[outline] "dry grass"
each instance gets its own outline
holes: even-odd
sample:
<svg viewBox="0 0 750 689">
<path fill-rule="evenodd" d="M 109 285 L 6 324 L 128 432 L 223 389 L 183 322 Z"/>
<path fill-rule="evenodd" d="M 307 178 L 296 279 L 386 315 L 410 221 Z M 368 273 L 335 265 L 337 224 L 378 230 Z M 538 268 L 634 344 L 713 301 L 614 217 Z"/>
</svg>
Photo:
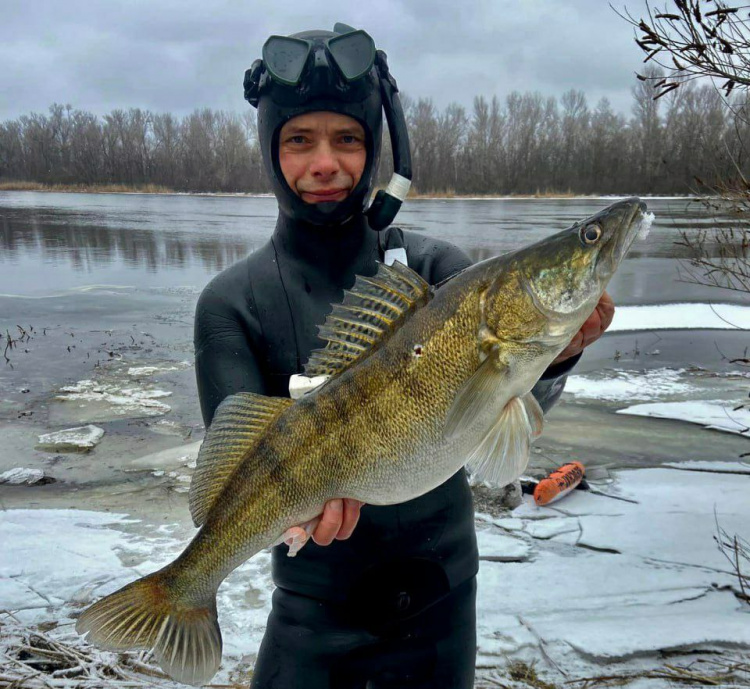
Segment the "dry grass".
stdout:
<svg viewBox="0 0 750 689">
<path fill-rule="evenodd" d="M 577 689 L 588 689 L 592 687 L 611 686 L 622 686 L 639 679 L 648 679 L 661 680 L 680 685 L 703 686 L 719 686 L 750 687 L 750 663 L 742 661 L 726 659 L 701 659 L 687 665 L 666 664 L 659 668 L 638 672 L 604 675 L 577 679 L 566 683 L 571 685 Z"/>
<path fill-rule="evenodd" d="M 114 184 L 95 184 L 91 185 L 79 184 L 47 184 L 35 182 L 6 180 L 0 182 L 0 191 L 30 191 L 76 193 L 139 193 L 158 194 L 175 193 L 172 189 L 164 186 L 153 184 L 136 185 Z"/>
<path fill-rule="evenodd" d="M 452 190 L 448 190 L 440 192 L 435 192 L 421 193 L 412 188 L 408 196 L 409 199 L 474 199 L 478 198 L 483 199 L 495 199 L 499 198 L 516 199 L 535 199 L 574 198 L 579 197 L 582 195 L 570 192 L 539 191 L 533 194 L 510 194 L 488 193 L 475 193 L 459 194 Z"/>
<path fill-rule="evenodd" d="M 719 686 L 750 687 L 750 663 L 746 659 L 717 657 L 709 659 L 699 659 L 686 665 L 666 664 L 660 667 L 638 671 L 605 673 L 573 679 L 564 679 L 558 684 L 551 683 L 540 678 L 533 663 L 529 664 L 522 661 L 511 661 L 504 670 L 495 670 L 477 680 L 475 689 L 591 689 L 595 687 L 616 687 L 625 686 L 637 680 L 661 680 L 667 685 L 684 686 Z"/>
</svg>

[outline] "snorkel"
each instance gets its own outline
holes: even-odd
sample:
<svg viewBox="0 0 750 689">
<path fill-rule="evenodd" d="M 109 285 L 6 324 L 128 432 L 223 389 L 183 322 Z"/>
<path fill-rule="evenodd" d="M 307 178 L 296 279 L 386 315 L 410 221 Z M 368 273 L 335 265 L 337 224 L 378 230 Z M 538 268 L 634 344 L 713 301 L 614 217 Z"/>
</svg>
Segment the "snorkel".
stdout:
<svg viewBox="0 0 750 689">
<path fill-rule="evenodd" d="M 385 52 L 375 49 L 373 39 L 365 32 L 337 22 L 333 32 L 311 31 L 286 36 L 271 36 L 263 46 L 263 59 L 256 60 L 246 73 L 244 81 L 245 99 L 258 110 L 258 133 L 263 160 L 281 211 L 289 217 L 316 225 L 341 225 L 354 216 L 363 212 L 371 229 L 381 231 L 391 224 L 409 190 L 412 173 L 407 127 L 395 80 L 389 72 Z M 332 111 L 352 117 L 361 123 L 366 134 L 367 163 L 359 182 L 343 201 L 307 205 L 288 185 L 279 167 L 279 133 L 284 123 L 296 116 L 313 111 Z M 394 159 L 394 173 L 386 189 L 378 192 L 369 208 L 365 209 L 377 171 L 381 144 L 383 109 L 388 122 Z"/>
</svg>

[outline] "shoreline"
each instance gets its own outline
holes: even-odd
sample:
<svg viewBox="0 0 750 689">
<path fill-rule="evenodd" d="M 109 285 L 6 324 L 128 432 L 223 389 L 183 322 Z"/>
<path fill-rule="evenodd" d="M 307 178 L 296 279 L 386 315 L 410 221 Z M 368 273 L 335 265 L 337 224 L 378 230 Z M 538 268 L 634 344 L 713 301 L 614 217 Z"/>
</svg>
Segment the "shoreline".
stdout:
<svg viewBox="0 0 750 689">
<path fill-rule="evenodd" d="M 87 194 L 133 194 L 163 196 L 203 196 L 253 198 L 273 198 L 272 192 L 231 192 L 209 191 L 179 191 L 160 185 L 153 184 L 139 185 L 112 184 L 104 185 L 48 184 L 34 182 L 10 181 L 4 183 L 0 181 L 0 192 L 27 192 Z M 694 194 L 667 194 L 663 195 L 639 193 L 605 194 L 596 193 L 590 194 L 577 194 L 569 192 L 551 192 L 528 194 L 484 194 L 480 193 L 462 194 L 433 192 L 421 194 L 417 193 L 408 195 L 407 201 L 436 200 L 450 201 L 483 200 L 537 200 L 614 199 L 635 196 L 648 199 L 679 200 L 687 200 L 704 198 Z"/>
</svg>

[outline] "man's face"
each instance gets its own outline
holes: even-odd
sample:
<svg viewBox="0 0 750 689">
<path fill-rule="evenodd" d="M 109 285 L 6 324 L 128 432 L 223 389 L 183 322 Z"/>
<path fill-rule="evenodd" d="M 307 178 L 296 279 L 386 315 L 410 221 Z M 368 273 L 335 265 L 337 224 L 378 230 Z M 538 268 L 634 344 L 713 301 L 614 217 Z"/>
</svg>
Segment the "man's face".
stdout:
<svg viewBox="0 0 750 689">
<path fill-rule="evenodd" d="M 321 111 L 297 116 L 285 123 L 281 129 L 279 143 L 279 159 L 281 170 L 289 187 L 307 203 L 336 202 L 345 199 L 359 181 L 366 163 L 365 133 L 363 128 L 354 118 L 333 112 Z"/>
</svg>

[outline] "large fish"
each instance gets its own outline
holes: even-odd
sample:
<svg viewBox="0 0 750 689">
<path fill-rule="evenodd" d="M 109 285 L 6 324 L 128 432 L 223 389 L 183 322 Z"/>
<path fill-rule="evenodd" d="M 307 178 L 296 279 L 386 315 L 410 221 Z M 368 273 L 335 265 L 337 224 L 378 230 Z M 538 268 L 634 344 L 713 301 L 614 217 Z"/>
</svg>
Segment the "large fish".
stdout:
<svg viewBox="0 0 750 689">
<path fill-rule="evenodd" d="M 322 386 L 297 401 L 242 392 L 226 399 L 219 407 L 201 449 L 189 496 L 191 513 L 199 531 L 176 561 L 96 602 L 81 615 L 75 628 L 106 650 L 152 649 L 163 670 L 180 683 L 205 684 L 220 667 L 222 644 L 215 598 L 221 582 L 246 559 L 277 541 L 288 528 L 317 517 L 328 499 L 346 497 L 377 505 L 400 503 L 421 495 L 443 483 L 465 464 L 481 479 L 500 486 L 515 480 L 527 465 L 530 442 L 542 431 L 542 412 L 529 390 L 587 319 L 644 222 L 646 205 L 634 198 L 617 203 L 562 232 L 526 248 L 474 265 L 435 289 L 402 264 L 380 265 L 375 277 L 359 277 L 341 305 L 335 305 L 320 333 L 327 346 L 312 353 L 305 374 L 330 377 Z"/>
</svg>

